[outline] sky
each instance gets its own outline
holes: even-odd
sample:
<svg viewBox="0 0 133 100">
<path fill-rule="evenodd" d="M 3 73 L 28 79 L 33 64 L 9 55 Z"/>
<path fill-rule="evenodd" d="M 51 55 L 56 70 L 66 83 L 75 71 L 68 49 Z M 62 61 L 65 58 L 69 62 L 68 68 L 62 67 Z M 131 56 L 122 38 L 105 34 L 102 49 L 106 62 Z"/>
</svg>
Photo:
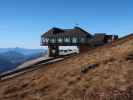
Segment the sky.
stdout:
<svg viewBox="0 0 133 100">
<path fill-rule="evenodd" d="M 78 24 L 78 26 L 93 34 L 96 33 L 102 33 L 102 32 L 110 34 L 118 34 L 119 36 L 123 36 L 133 32 L 133 0 L 0 0 L 0 48 L 14 47 L 33 48 L 40 48 L 40 39 L 41 35 L 49 29 L 53 27 L 68 28 L 72 28 Z"/>
</svg>

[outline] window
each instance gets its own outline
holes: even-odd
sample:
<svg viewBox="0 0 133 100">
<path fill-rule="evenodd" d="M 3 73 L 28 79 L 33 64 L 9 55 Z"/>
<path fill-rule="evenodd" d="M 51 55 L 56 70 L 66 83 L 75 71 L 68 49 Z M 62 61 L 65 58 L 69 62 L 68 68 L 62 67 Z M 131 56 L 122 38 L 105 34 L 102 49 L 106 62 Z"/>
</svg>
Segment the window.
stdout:
<svg viewBox="0 0 133 100">
<path fill-rule="evenodd" d="M 52 53 L 55 54 L 56 52 L 56 50 L 52 50 Z"/>
<path fill-rule="evenodd" d="M 51 43 L 55 43 L 55 39 L 53 37 L 51 40 Z"/>
<path fill-rule="evenodd" d="M 85 38 L 81 37 L 83 38 L 80 38 L 80 42 L 83 43 L 85 42 Z"/>
<path fill-rule="evenodd" d="M 77 43 L 77 38 L 75 36 L 72 40 L 72 43 Z"/>
<path fill-rule="evenodd" d="M 45 37 L 44 42 L 48 43 L 50 41 L 48 40 L 50 39 L 46 38 Z"/>
<path fill-rule="evenodd" d="M 63 41 L 62 38 L 59 38 L 58 41 L 60 43 L 64 42 Z"/>
<path fill-rule="evenodd" d="M 65 38 L 65 42 L 69 43 L 70 42 L 70 38 Z"/>
</svg>

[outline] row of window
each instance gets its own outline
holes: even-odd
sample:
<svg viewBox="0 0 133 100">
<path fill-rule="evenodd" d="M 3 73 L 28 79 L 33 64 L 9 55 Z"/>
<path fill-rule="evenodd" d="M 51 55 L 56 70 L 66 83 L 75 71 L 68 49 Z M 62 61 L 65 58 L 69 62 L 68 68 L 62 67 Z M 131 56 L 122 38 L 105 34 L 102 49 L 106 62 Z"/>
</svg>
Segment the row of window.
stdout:
<svg viewBox="0 0 133 100">
<path fill-rule="evenodd" d="M 44 43 L 84 43 L 85 42 L 85 38 L 82 37 L 80 38 L 75 37 L 71 38 L 67 37 L 65 38 L 43 38 L 42 41 Z"/>
</svg>

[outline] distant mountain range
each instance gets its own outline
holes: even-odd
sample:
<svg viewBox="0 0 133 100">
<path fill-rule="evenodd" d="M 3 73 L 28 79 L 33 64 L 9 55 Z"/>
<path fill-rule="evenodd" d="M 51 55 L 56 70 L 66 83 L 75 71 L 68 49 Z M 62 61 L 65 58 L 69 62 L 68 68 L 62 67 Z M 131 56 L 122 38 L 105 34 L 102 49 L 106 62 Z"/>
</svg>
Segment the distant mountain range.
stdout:
<svg viewBox="0 0 133 100">
<path fill-rule="evenodd" d="M 47 50 L 45 49 L 32 49 L 16 48 L 0 48 L 0 73 L 16 68 L 17 66 L 29 60 L 35 59 L 42 56 L 46 54 Z"/>
<path fill-rule="evenodd" d="M 1 73 L 14 68 L 15 66 L 16 65 L 12 63 L 7 59 L 0 55 L 0 73 Z"/>
<path fill-rule="evenodd" d="M 0 48 L 0 53 L 2 53 L 10 51 L 15 51 L 20 53 L 26 55 L 34 54 L 40 52 L 44 52 L 48 50 L 44 49 L 30 49 L 15 47 L 17 48 Z"/>
</svg>

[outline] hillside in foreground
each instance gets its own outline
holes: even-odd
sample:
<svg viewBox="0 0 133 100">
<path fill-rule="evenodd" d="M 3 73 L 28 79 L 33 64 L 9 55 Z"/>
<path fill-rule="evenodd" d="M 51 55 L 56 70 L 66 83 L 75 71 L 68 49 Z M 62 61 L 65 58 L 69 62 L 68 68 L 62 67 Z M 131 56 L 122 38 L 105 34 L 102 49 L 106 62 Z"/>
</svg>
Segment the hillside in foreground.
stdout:
<svg viewBox="0 0 133 100">
<path fill-rule="evenodd" d="M 106 45 L 84 53 L 73 56 L 62 61 L 47 65 L 43 65 L 40 69 L 30 72 L 28 72 L 20 76 L 17 76 L 13 78 L 8 80 L 4 80 L 0 82 L 0 100 L 132 100 L 133 98 L 133 34 L 130 35 L 111 44 Z M 82 69 L 86 66 L 93 65 L 91 64 L 96 64 L 95 68 L 91 68 L 84 72 L 81 72 L 81 68 Z"/>
</svg>

